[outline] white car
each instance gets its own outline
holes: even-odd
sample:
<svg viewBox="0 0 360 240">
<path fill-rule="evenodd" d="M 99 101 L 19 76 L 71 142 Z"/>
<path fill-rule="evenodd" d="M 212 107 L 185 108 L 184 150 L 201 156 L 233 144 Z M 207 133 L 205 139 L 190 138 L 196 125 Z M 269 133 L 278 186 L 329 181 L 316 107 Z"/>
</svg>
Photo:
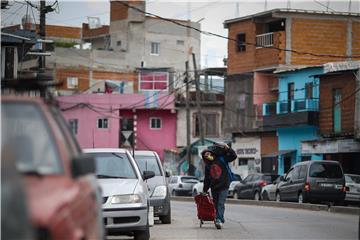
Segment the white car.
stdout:
<svg viewBox="0 0 360 240">
<path fill-rule="evenodd" d="M 280 181 L 280 176 L 271 184 L 269 184 L 263 187 L 261 191 L 261 198 L 262 200 L 275 201 L 276 199 L 276 194 L 277 186 Z"/>
<path fill-rule="evenodd" d="M 360 204 L 360 175 L 349 174 L 345 174 L 345 178 L 346 186 L 348 189 L 346 193 L 345 201 L 348 203 Z"/>
<path fill-rule="evenodd" d="M 96 165 L 96 175 L 102 189 L 103 204 L 102 208 L 103 210 L 104 224 L 108 234 L 115 235 L 127 234 L 132 233 L 135 240 L 148 240 L 150 237 L 148 216 L 149 206 L 149 198 L 148 189 L 145 180 L 154 176 L 154 172 L 149 171 L 145 171 L 141 174 L 136 162 L 128 151 L 124 149 L 113 148 L 99 148 L 95 149 L 84 149 L 85 153 L 94 157 Z"/>
<path fill-rule="evenodd" d="M 203 191 L 203 187 L 204 185 L 202 179 L 201 181 L 195 184 L 192 189 L 192 196 L 196 196 L 197 195 Z"/>
<path fill-rule="evenodd" d="M 181 195 L 190 196 L 192 195 L 192 190 L 194 185 L 199 182 L 199 179 L 195 177 L 191 176 L 182 176 L 176 175 L 178 176 L 172 176 L 170 177 L 168 186 L 169 188 L 169 192 L 170 192 L 172 196 L 177 196 Z"/>
</svg>

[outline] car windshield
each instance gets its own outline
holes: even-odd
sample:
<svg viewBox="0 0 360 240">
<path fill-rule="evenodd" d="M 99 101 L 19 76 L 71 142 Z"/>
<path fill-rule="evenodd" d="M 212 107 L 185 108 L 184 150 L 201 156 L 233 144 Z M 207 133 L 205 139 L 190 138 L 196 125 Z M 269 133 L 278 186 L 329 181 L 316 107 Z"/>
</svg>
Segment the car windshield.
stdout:
<svg viewBox="0 0 360 240">
<path fill-rule="evenodd" d="M 104 152 L 100 153 L 87 153 L 95 158 L 96 170 L 96 174 L 98 178 L 120 178 L 137 179 L 136 174 L 128 156 L 124 153 L 119 153 Z"/>
<path fill-rule="evenodd" d="M 23 173 L 31 173 L 43 175 L 52 174 L 58 174 L 63 172 L 62 165 L 60 161 L 54 137 L 51 133 L 48 123 L 40 108 L 36 104 L 23 102 L 10 103 L 2 102 L 2 112 L 1 116 L 2 122 L 2 149 L 10 150 L 8 157 L 15 158 L 17 169 Z"/>
<path fill-rule="evenodd" d="M 191 177 L 181 177 L 181 182 L 185 182 L 184 183 L 188 182 L 192 183 L 196 182 L 200 182 L 199 181 L 197 178 Z"/>
<path fill-rule="evenodd" d="M 360 184 L 360 175 L 355 175 L 357 176 L 353 175 L 345 175 L 345 178 L 346 182 L 351 183 L 353 183 Z"/>
<path fill-rule="evenodd" d="M 155 176 L 160 176 L 162 175 L 160 169 L 160 167 L 155 156 L 150 156 L 136 155 L 135 153 L 135 160 L 137 163 L 141 172 L 146 171 L 153 171 L 155 174 Z"/>
<path fill-rule="evenodd" d="M 325 178 L 342 178 L 343 176 L 342 170 L 341 169 L 339 165 L 334 163 L 313 163 L 310 168 L 310 172 L 309 175 L 310 177 Z"/>
</svg>

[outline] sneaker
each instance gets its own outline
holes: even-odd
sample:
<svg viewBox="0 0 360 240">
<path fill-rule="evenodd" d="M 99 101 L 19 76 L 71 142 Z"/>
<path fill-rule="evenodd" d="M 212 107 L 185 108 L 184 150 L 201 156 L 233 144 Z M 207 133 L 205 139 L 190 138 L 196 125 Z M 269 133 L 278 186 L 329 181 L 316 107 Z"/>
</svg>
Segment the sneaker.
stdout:
<svg viewBox="0 0 360 240">
<path fill-rule="evenodd" d="M 221 229 L 222 227 L 222 223 L 220 221 L 216 221 L 215 224 L 215 225 L 217 229 Z"/>
</svg>

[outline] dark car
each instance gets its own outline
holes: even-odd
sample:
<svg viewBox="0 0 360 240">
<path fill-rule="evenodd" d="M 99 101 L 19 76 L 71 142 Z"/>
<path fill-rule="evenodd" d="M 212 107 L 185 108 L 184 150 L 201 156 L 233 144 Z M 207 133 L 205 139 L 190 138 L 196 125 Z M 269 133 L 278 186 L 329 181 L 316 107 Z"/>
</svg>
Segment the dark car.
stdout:
<svg viewBox="0 0 360 240">
<path fill-rule="evenodd" d="M 287 173 L 285 177 L 281 177 L 281 181 L 278 185 L 276 196 L 276 201 L 296 201 L 300 203 L 311 202 L 332 202 L 336 204 L 340 204 L 344 201 L 346 189 L 345 186 L 345 180 L 342 168 L 338 161 L 306 161 L 295 164 Z"/>
<path fill-rule="evenodd" d="M 260 200 L 261 198 L 261 193 L 262 187 L 272 183 L 278 176 L 279 175 L 272 174 L 259 173 L 255 174 L 251 174 L 249 175 L 243 180 L 235 186 L 233 195 L 235 199 L 249 199 Z"/>
</svg>

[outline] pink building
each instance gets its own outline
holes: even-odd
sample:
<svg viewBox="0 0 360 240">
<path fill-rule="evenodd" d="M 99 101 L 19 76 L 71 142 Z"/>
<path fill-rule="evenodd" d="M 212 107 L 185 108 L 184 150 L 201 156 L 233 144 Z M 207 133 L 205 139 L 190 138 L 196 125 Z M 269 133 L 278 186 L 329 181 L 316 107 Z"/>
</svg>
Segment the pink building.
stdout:
<svg viewBox="0 0 360 240">
<path fill-rule="evenodd" d="M 135 149 L 144 150 L 153 150 L 157 152 L 162 160 L 164 149 L 176 148 L 176 113 L 174 107 L 174 99 L 173 95 L 150 92 L 145 94 L 84 94 L 58 97 L 57 99 L 64 116 L 78 140 L 82 148 L 109 147 L 121 147 L 130 148 L 134 143 Z"/>
</svg>

